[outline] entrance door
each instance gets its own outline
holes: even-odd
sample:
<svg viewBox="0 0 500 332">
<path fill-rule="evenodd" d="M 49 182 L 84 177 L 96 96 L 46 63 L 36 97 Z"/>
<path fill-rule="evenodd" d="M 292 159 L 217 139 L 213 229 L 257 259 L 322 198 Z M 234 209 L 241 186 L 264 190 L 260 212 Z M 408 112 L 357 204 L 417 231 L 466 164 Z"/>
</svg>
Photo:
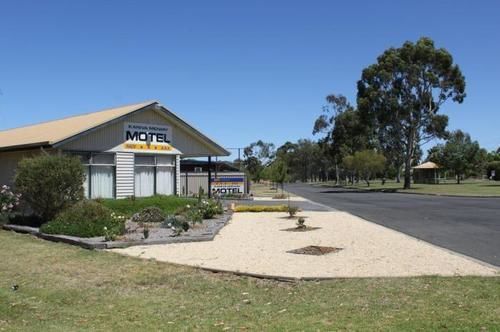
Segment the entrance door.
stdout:
<svg viewBox="0 0 500 332">
<path fill-rule="evenodd" d="M 174 167 L 168 166 L 157 166 L 156 173 L 156 184 L 157 194 L 164 195 L 174 195 L 174 175 L 175 177 Z"/>
<path fill-rule="evenodd" d="M 135 166 L 135 197 L 145 197 L 154 195 L 154 167 L 144 166 Z"/>
</svg>

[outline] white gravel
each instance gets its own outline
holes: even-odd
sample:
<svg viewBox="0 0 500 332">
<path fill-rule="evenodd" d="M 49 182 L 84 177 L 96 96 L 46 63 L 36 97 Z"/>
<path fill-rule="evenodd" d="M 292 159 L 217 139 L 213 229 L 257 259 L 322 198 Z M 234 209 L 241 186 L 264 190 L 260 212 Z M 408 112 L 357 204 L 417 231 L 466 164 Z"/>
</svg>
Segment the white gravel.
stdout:
<svg viewBox="0 0 500 332">
<path fill-rule="evenodd" d="M 300 213 L 306 217 L 306 225 L 322 228 L 317 230 L 306 232 L 286 232 L 281 229 L 294 227 L 296 220 L 286 218 L 285 213 L 235 213 L 231 222 L 223 228 L 213 241 L 205 242 L 141 246 L 111 250 L 122 254 L 161 261 L 207 268 L 293 278 L 362 277 L 393 277 L 430 275 L 453 276 L 475 275 L 492 276 L 500 273 L 497 268 L 435 246 L 370 222 L 344 212 L 307 212 Z M 321 256 L 315 256 L 292 254 L 287 251 L 310 245 L 330 246 L 345 248 L 341 251 Z"/>
</svg>

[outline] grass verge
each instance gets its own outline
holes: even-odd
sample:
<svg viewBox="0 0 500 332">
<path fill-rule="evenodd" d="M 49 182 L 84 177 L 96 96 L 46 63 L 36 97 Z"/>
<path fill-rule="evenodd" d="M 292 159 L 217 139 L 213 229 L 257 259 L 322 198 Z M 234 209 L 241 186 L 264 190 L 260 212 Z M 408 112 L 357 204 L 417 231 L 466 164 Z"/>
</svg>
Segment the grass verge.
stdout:
<svg viewBox="0 0 500 332">
<path fill-rule="evenodd" d="M 80 331 L 89 330 L 112 331 L 137 330 L 141 331 L 178 330 L 373 330 L 411 331 L 418 330 L 478 330 L 495 331 L 500 327 L 500 278 L 442 278 L 438 277 L 406 278 L 344 279 L 320 282 L 282 283 L 224 274 L 214 274 L 194 269 L 122 256 L 110 252 L 90 251 L 62 244 L 48 242 L 26 235 L 0 231 L 0 330 L 13 331 Z M 17 291 L 10 290 L 13 283 L 19 286 Z"/>
<path fill-rule="evenodd" d="M 253 183 L 253 181 L 250 188 L 252 194 L 257 197 L 267 197 L 271 198 L 282 194 L 282 189 L 278 189 L 274 187 L 270 184 L 264 183 Z M 295 195 L 286 191 L 283 191 L 284 196 L 290 195 L 291 197 Z"/>
<path fill-rule="evenodd" d="M 423 194 L 446 195 L 469 196 L 477 196 L 500 197 L 500 182 L 484 180 L 468 180 L 460 184 L 456 184 L 456 182 L 449 182 L 438 184 L 412 184 L 412 189 L 403 189 L 403 183 L 397 183 L 394 181 L 387 181 L 383 186 L 380 180 L 375 180 L 370 183 L 370 187 L 369 188 L 364 181 L 354 185 L 338 186 L 342 188 L 375 191 L 387 191 L 407 193 L 418 193 Z M 313 185 L 326 186 L 335 186 L 334 183 L 316 183 Z"/>
</svg>

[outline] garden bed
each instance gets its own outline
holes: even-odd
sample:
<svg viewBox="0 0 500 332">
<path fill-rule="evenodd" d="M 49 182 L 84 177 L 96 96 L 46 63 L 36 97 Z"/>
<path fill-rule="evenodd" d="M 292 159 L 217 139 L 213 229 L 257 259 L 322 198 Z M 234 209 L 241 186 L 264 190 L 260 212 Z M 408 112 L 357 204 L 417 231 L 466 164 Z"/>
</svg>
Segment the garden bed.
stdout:
<svg viewBox="0 0 500 332">
<path fill-rule="evenodd" d="M 28 233 L 50 241 L 66 243 L 79 246 L 88 249 L 99 249 L 122 248 L 138 245 L 164 244 L 188 242 L 211 241 L 224 226 L 228 223 L 231 218 L 231 213 L 227 212 L 211 219 L 207 219 L 200 223 L 192 227 L 187 231 L 176 236 L 171 228 L 163 228 L 158 225 L 148 224 L 149 230 L 149 236 L 144 239 L 143 226 L 128 220 L 126 224 L 126 233 L 113 241 L 105 241 L 104 236 L 85 238 L 81 237 L 53 234 L 47 234 L 40 232 L 39 228 L 9 224 L 3 225 L 3 229 L 24 233 Z"/>
<path fill-rule="evenodd" d="M 293 250 L 287 251 L 287 253 L 297 254 L 308 255 L 313 255 L 318 256 L 337 252 L 341 250 L 343 250 L 343 248 L 330 247 L 326 246 L 319 246 L 311 245 L 313 246 L 308 246 L 301 248 Z"/>
</svg>

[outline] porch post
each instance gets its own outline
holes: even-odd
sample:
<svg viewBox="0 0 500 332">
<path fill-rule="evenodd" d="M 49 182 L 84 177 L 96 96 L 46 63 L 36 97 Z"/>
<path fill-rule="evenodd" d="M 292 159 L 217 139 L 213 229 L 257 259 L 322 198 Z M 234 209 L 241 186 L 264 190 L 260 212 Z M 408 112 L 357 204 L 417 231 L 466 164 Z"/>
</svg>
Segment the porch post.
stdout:
<svg viewBox="0 0 500 332">
<path fill-rule="evenodd" d="M 208 156 L 208 198 L 211 198 L 211 166 L 211 156 Z"/>
</svg>

